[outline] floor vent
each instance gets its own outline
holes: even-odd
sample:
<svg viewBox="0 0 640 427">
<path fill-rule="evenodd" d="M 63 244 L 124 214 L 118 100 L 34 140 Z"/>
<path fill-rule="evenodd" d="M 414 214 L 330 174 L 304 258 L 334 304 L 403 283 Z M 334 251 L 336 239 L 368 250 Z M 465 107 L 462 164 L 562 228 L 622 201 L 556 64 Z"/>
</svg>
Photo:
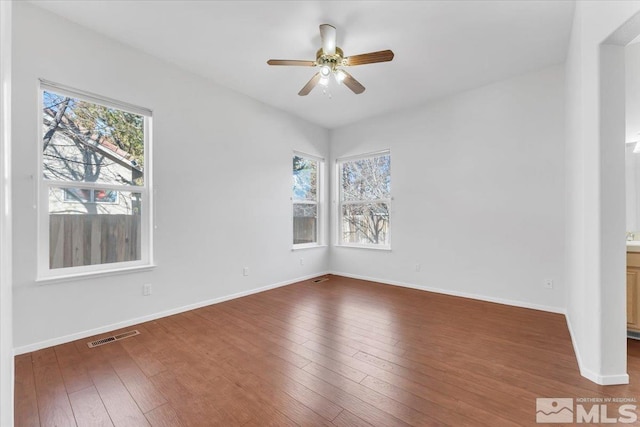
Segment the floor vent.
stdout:
<svg viewBox="0 0 640 427">
<path fill-rule="evenodd" d="M 313 283 L 319 283 L 324 282 L 329 280 L 329 278 L 327 277 L 320 277 L 322 278 L 317 278 L 312 280 Z"/>
<path fill-rule="evenodd" d="M 135 336 L 140 334 L 138 330 L 132 330 L 134 331 L 129 331 L 118 334 L 113 336 L 107 337 L 87 343 L 88 347 L 92 348 L 106 344 L 112 342 L 124 339 L 130 337 Z"/>
<path fill-rule="evenodd" d="M 640 332 L 630 331 L 628 329 L 627 333 L 627 337 L 632 339 L 639 340 L 640 340 Z"/>
</svg>

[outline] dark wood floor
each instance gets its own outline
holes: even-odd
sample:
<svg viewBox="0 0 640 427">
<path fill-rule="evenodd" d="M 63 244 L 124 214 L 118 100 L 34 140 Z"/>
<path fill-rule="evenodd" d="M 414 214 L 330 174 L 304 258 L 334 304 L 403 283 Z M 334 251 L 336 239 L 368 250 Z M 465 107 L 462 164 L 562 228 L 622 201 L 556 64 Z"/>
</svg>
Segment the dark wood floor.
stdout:
<svg viewBox="0 0 640 427">
<path fill-rule="evenodd" d="M 536 397 L 640 397 L 640 342 L 629 341 L 630 385 L 599 387 L 579 375 L 564 316 L 331 276 L 329 281 L 316 284 L 308 281 L 127 328 L 140 330 L 140 335 L 89 350 L 84 339 L 16 357 L 16 426 L 292 426 L 392 426 L 535 425 Z"/>
</svg>

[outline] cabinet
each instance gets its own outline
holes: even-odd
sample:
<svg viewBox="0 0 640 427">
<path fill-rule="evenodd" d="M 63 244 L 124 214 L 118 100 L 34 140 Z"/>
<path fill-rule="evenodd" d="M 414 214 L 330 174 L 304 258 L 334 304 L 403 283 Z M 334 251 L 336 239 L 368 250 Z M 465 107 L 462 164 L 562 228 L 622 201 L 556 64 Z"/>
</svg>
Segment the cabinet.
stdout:
<svg viewBox="0 0 640 427">
<path fill-rule="evenodd" d="M 627 328 L 640 333 L 640 252 L 628 252 L 627 255 L 627 293 L 626 291 L 627 303 L 626 307 L 627 315 Z"/>
</svg>

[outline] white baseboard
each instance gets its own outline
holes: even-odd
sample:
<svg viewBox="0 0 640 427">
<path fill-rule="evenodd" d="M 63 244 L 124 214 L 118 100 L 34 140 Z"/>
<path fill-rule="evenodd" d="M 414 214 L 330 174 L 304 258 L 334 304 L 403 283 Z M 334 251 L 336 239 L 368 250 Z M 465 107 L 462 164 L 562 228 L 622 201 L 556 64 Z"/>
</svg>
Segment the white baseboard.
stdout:
<svg viewBox="0 0 640 427">
<path fill-rule="evenodd" d="M 629 383 L 629 375 L 626 373 L 615 375 L 602 375 L 585 368 L 575 336 L 574 330 L 570 318 L 567 312 L 565 316 L 573 347 L 580 372 L 582 376 L 597 384 L 604 385 L 620 385 Z"/>
<path fill-rule="evenodd" d="M 561 314 L 565 314 L 564 308 L 535 304 L 522 301 L 505 299 L 470 293 L 426 286 L 418 285 L 397 281 L 376 278 L 333 271 L 330 274 L 363 280 L 371 281 L 394 286 L 397 286 L 425 291 L 483 301 L 524 308 L 532 309 Z"/>
<path fill-rule="evenodd" d="M 105 326 L 75 333 L 39 342 L 19 347 L 14 348 L 14 354 L 17 355 L 23 354 L 89 337 L 102 334 L 134 325 L 150 321 L 180 313 L 250 295 L 285 286 L 328 274 L 327 272 L 321 272 L 301 277 L 229 295 L 203 301 L 159 312 L 115 323 Z"/>
<path fill-rule="evenodd" d="M 588 376 L 582 375 L 594 382 L 601 385 L 618 385 L 629 384 L 629 375 L 625 373 L 626 374 L 612 375 L 596 375 L 594 380 Z"/>
</svg>

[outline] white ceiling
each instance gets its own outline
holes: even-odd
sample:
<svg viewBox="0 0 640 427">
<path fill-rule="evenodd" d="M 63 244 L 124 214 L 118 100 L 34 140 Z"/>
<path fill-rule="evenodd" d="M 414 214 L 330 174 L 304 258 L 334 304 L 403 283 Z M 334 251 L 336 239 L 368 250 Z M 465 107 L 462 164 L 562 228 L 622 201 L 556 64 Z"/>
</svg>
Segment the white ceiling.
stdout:
<svg viewBox="0 0 640 427">
<path fill-rule="evenodd" d="M 369 117 L 408 107 L 564 61 L 570 34 L 574 1 L 229 1 L 161 1 L 47 0 L 31 2 L 66 18 L 257 99 L 327 128 L 334 128 Z M 391 48 L 396 55 L 392 62 L 351 67 L 348 71 L 368 89 L 362 95 L 356 95 L 332 82 L 329 99 L 318 86 L 305 98 L 296 94 L 317 70 L 304 67 L 268 67 L 267 59 L 314 59 L 320 42 L 318 26 L 327 22 L 338 28 L 337 43 L 344 51 L 346 56 Z"/>
</svg>

